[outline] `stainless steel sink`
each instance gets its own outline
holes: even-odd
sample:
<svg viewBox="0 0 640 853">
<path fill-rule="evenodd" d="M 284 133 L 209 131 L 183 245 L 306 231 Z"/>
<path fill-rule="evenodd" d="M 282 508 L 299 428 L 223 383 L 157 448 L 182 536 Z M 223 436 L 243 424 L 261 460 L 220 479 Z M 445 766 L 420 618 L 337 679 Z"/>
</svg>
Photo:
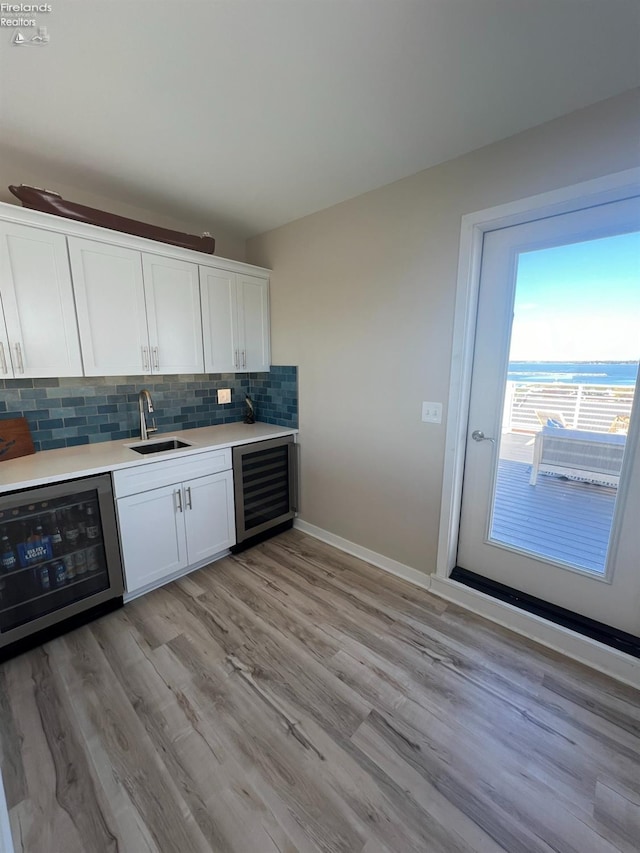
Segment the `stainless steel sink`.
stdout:
<svg viewBox="0 0 640 853">
<path fill-rule="evenodd" d="M 127 446 L 134 451 L 141 454 L 161 453 L 167 451 L 179 449 L 193 446 L 189 443 L 175 438 L 170 438 L 165 440 L 156 440 Z"/>
</svg>

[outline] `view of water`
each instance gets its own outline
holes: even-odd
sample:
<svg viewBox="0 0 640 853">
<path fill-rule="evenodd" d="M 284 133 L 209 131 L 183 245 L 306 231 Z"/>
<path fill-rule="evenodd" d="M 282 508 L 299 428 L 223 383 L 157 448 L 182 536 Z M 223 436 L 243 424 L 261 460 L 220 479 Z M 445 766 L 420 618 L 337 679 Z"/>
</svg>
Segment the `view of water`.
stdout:
<svg viewBox="0 0 640 853">
<path fill-rule="evenodd" d="M 555 383 L 618 385 L 631 386 L 635 385 L 638 373 L 639 362 L 509 362 L 508 380 L 518 382 Z"/>
</svg>

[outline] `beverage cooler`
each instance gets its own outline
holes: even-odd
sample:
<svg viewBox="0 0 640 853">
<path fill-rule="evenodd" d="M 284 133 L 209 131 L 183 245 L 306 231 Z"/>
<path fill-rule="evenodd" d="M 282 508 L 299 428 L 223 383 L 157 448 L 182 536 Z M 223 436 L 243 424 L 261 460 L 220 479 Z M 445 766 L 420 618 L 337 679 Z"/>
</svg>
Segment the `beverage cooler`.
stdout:
<svg viewBox="0 0 640 853">
<path fill-rule="evenodd" d="M 232 449 L 236 524 L 236 544 L 231 549 L 234 554 L 266 538 L 291 527 L 297 510 L 297 463 L 296 446 L 293 435 L 237 446 Z"/>
<path fill-rule="evenodd" d="M 0 660 L 4 659 L 122 605 L 123 580 L 110 475 L 106 474 L 0 496 Z"/>
</svg>

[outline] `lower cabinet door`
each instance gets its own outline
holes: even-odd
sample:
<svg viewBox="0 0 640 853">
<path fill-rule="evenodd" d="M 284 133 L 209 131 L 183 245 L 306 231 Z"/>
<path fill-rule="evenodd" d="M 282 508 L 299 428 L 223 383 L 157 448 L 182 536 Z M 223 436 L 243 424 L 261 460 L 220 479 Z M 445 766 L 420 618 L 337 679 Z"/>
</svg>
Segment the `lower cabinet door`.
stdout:
<svg viewBox="0 0 640 853">
<path fill-rule="evenodd" d="M 188 546 L 189 562 L 192 565 L 230 547 L 235 543 L 235 519 L 233 483 L 233 474 L 231 470 L 187 481 L 183 484 L 185 511 L 184 516 Z"/>
<path fill-rule="evenodd" d="M 181 484 L 177 484 L 118 499 L 117 506 L 126 588 L 129 593 L 136 591 L 167 576 L 187 566 L 188 562 L 184 520 L 185 510 Z"/>
</svg>

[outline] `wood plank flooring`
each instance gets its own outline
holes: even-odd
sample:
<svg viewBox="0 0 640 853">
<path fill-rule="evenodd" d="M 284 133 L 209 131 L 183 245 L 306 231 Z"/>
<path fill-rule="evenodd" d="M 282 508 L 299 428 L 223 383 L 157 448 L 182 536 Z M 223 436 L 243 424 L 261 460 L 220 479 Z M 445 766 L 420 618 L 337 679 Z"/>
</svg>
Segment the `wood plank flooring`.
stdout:
<svg viewBox="0 0 640 853">
<path fill-rule="evenodd" d="M 294 530 L 236 557 L 229 557 L 0 667 L 0 743 L 3 774 L 16 850 L 31 853 L 318 853 L 483 852 L 637 853 L 640 848 L 640 693 L 561 657 Z"/>
</svg>

